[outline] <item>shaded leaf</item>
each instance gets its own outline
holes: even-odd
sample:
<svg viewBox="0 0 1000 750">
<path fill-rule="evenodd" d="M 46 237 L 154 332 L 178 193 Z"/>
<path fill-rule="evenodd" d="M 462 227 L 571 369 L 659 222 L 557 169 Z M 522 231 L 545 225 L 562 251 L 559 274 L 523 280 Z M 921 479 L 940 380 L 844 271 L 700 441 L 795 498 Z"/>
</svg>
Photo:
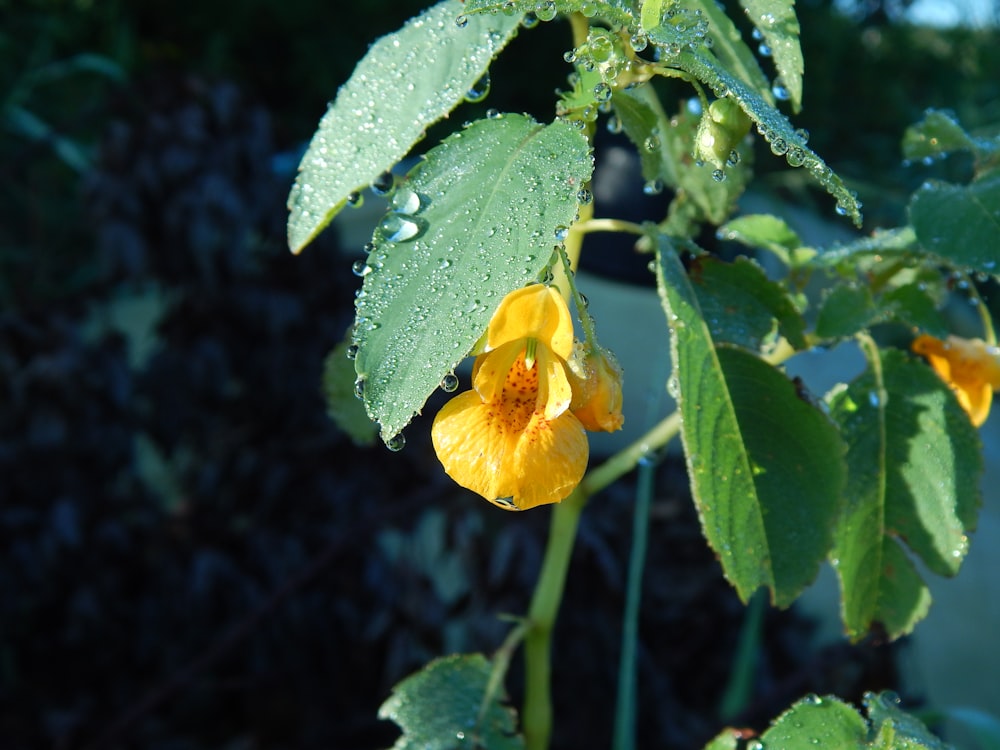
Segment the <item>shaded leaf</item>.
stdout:
<svg viewBox="0 0 1000 750">
<path fill-rule="evenodd" d="M 786 607 L 815 576 L 830 547 L 844 480 L 843 447 L 835 428 L 817 408 L 801 399 L 789 378 L 751 353 L 728 346 L 716 346 L 686 272 L 665 238 L 661 237 L 657 265 L 658 287 L 671 331 L 674 391 L 683 420 L 682 433 L 692 490 L 706 537 L 719 558 L 726 575 L 744 601 L 761 585 L 770 588 L 773 602 Z"/>
<path fill-rule="evenodd" d="M 379 709 L 378 717 L 391 720 L 401 727 L 403 733 L 391 750 L 451 750 L 460 745 L 489 748 L 493 750 L 517 750 L 523 747 L 523 740 L 515 733 L 515 712 L 492 699 L 484 706 L 492 670 L 492 664 L 481 654 L 450 656 L 433 661 L 395 686 L 392 694 Z"/>
<path fill-rule="evenodd" d="M 867 708 L 874 738 L 867 746 L 875 750 L 948 750 L 949 746 L 931 733 L 921 721 L 900 709 L 898 696 L 888 691 L 879 694 L 867 693 L 864 697 L 864 703 Z"/>
<path fill-rule="evenodd" d="M 815 332 L 818 337 L 825 339 L 848 337 L 866 328 L 877 316 L 871 292 L 868 286 L 854 283 L 838 284 L 826 291 L 819 308 Z"/>
<path fill-rule="evenodd" d="M 378 428 L 368 417 L 362 402 L 354 393 L 355 373 L 354 365 L 348 357 L 349 342 L 339 342 L 324 360 L 322 380 L 322 387 L 328 414 L 337 426 L 347 434 L 356 445 L 368 446 L 374 443 Z"/>
<path fill-rule="evenodd" d="M 343 207 L 351 193 L 372 183 L 381 174 L 394 166 L 424 134 L 427 127 L 449 114 L 465 97 L 496 55 L 518 31 L 520 15 L 471 15 L 466 26 L 460 29 L 455 20 L 465 7 L 459 0 L 444 0 L 406 23 L 402 29 L 375 42 L 344 85 L 322 119 L 301 162 L 298 175 L 289 196 L 288 244 L 295 253 L 311 241 Z"/>
<path fill-rule="evenodd" d="M 690 278 L 712 337 L 716 343 L 731 343 L 757 352 L 774 341 L 776 331 L 780 330 L 795 349 L 806 348 L 803 319 L 783 287 L 767 278 L 765 272 L 755 262 L 739 256 L 733 263 L 726 263 L 710 256 L 694 258 L 691 265 Z"/>
<path fill-rule="evenodd" d="M 793 748 L 819 747 L 834 750 L 861 750 L 868 736 L 868 724 L 855 708 L 833 696 L 810 696 L 797 702 L 773 721 L 771 727 L 760 737 L 764 747 Z"/>
<path fill-rule="evenodd" d="M 931 570 L 942 575 L 955 575 L 968 548 L 967 533 L 974 528 L 979 501 L 978 478 L 982 468 L 978 435 L 950 389 L 925 365 L 895 350 L 867 352 L 872 366 L 854 382 L 830 395 L 831 412 L 848 444 L 848 503 L 836 533 L 833 559 L 841 583 L 843 620 L 848 634 L 857 641 L 879 622 L 892 638 L 908 633 L 925 616 L 931 599 L 927 589 L 902 546 L 903 542 Z"/>
<path fill-rule="evenodd" d="M 1000 244 L 996 241 L 1000 233 L 1000 168 L 965 186 L 936 182 L 925 183 L 912 197 L 909 208 L 910 219 L 918 241 L 926 251 L 950 263 L 988 273 L 997 273 L 1000 268 Z"/>
<path fill-rule="evenodd" d="M 923 160 L 932 159 L 959 151 L 970 151 L 978 162 L 988 162 L 1000 156 L 1000 141 L 974 137 L 965 131 L 952 113 L 933 109 L 927 111 L 921 121 L 907 128 L 903 136 L 902 147 L 904 158 L 911 160 Z"/>
<path fill-rule="evenodd" d="M 570 226 L 577 211 L 577 191 L 591 177 L 592 161 L 585 137 L 569 124 L 557 121 L 545 127 L 522 115 L 509 115 L 480 121 L 454 134 L 427 154 L 392 197 L 397 210 L 388 212 L 376 230 L 361 295 L 357 301 L 356 342 L 360 346 L 355 363 L 369 416 L 380 423 L 383 438 L 389 440 L 406 425 L 440 383 L 471 350 L 504 295 L 536 278 L 549 262 L 557 241 L 556 228 Z"/>
</svg>

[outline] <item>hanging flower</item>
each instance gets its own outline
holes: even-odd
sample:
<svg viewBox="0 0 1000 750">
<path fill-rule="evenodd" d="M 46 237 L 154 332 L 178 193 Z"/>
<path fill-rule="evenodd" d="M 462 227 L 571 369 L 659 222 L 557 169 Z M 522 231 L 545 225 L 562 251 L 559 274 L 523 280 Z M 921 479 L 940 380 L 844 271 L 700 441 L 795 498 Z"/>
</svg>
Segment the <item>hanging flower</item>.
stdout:
<svg viewBox="0 0 1000 750">
<path fill-rule="evenodd" d="M 975 426 L 981 426 L 988 417 L 994 389 L 1000 388 L 1000 352 L 979 339 L 966 339 L 951 335 L 944 341 L 928 335 L 920 335 L 912 343 L 913 351 L 926 357 L 933 369 L 954 391 L 959 402 Z"/>
<path fill-rule="evenodd" d="M 587 430 L 612 432 L 620 429 L 623 423 L 622 409 L 622 374 L 620 366 L 610 352 L 597 347 L 595 352 L 587 354 L 576 352 L 569 362 L 571 373 L 571 377 L 574 381 L 574 399 L 571 405 L 572 412 L 581 422 Z"/>
<path fill-rule="evenodd" d="M 538 283 L 507 294 L 487 327 L 486 352 L 478 357 L 473 368 L 473 389 L 450 400 L 437 415 L 431 431 L 435 450 L 446 471 L 455 481 L 501 507 L 520 510 L 565 499 L 580 482 L 587 466 L 589 450 L 584 425 L 570 407 L 577 399 L 567 361 L 574 349 L 572 320 L 567 305 L 556 290 Z"/>
</svg>

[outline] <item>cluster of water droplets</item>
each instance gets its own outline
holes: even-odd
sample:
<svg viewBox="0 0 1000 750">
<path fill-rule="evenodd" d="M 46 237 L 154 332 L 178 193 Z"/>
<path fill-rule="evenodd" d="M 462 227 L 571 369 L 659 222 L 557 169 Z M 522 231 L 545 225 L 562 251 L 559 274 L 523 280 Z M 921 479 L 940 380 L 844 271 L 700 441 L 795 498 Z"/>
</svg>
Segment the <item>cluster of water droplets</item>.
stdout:
<svg viewBox="0 0 1000 750">
<path fill-rule="evenodd" d="M 686 49 L 696 50 L 702 47 L 713 47 L 713 42 L 709 34 L 709 23 L 700 9 L 687 8 L 678 3 L 672 3 L 663 10 L 660 24 L 649 31 L 648 40 L 656 44 L 658 59 L 675 57 Z"/>
</svg>

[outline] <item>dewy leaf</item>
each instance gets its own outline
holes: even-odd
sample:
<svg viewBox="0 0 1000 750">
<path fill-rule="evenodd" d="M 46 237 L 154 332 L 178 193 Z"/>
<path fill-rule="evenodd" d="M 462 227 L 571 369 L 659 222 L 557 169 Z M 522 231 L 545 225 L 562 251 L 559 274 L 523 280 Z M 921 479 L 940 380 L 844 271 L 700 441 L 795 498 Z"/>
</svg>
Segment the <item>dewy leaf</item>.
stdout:
<svg viewBox="0 0 1000 750">
<path fill-rule="evenodd" d="M 950 746 L 931 733 L 920 720 L 899 708 L 899 697 L 890 691 L 878 694 L 868 693 L 864 696 L 864 704 L 868 711 L 874 739 L 865 746 L 874 750 L 950 750 Z"/>
<path fill-rule="evenodd" d="M 779 75 L 778 85 L 784 88 L 792 105 L 793 111 L 797 113 L 801 109 L 802 87 L 804 64 L 799 38 L 800 28 L 794 9 L 794 0 L 741 0 L 741 4 L 763 39 L 763 43 L 770 49 Z"/>
<path fill-rule="evenodd" d="M 586 4 L 589 17 L 602 19 L 614 24 L 630 28 L 637 23 L 637 0 L 574 0 L 555 0 L 547 5 L 552 5 L 552 18 L 557 13 L 565 15 L 581 11 Z M 521 14 L 538 11 L 542 3 L 537 0 L 467 0 L 465 5 L 467 13 L 487 11 L 491 13 L 504 12 L 515 12 Z M 538 14 L 541 20 L 552 20 L 546 15 Z"/>
<path fill-rule="evenodd" d="M 772 722 L 772 726 L 760 737 L 765 748 L 801 748 L 816 747 L 834 750 L 859 750 L 863 748 L 868 734 L 868 725 L 855 708 L 833 696 L 810 696 L 799 701 Z"/>
<path fill-rule="evenodd" d="M 867 285 L 852 283 L 841 283 L 825 291 L 820 306 L 815 329 L 816 335 L 823 339 L 830 339 L 852 336 L 868 326 L 877 315 L 870 289 Z"/>
<path fill-rule="evenodd" d="M 692 285 L 669 241 L 661 235 L 658 249 L 657 274 L 660 296 L 670 325 L 674 369 L 671 391 L 675 394 L 683 421 L 682 434 L 693 493 L 706 537 L 719 558 L 725 573 L 745 602 L 760 585 L 769 587 L 775 604 L 787 607 L 815 576 L 830 547 L 844 481 L 843 446 L 834 427 L 816 407 L 801 398 L 791 380 L 753 354 L 730 346 L 715 346 Z"/>
<path fill-rule="evenodd" d="M 454 750 L 457 746 L 480 747 L 495 750 L 519 750 L 525 746 L 516 732 L 514 711 L 493 700 L 484 705 L 492 670 L 492 664 L 481 654 L 450 656 L 433 661 L 418 672 L 406 678 L 394 687 L 392 694 L 379 709 L 378 717 L 391 720 L 401 727 L 403 733 L 391 750 Z"/>
<path fill-rule="evenodd" d="M 326 403 L 328 416 L 347 434 L 356 445 L 367 446 L 374 444 L 377 432 L 377 428 L 367 416 L 362 402 L 355 396 L 354 389 L 355 374 L 354 367 L 348 356 L 349 347 L 348 342 L 341 342 L 328 354 L 324 361 L 322 380 L 322 388 Z"/>
<path fill-rule="evenodd" d="M 301 162 L 298 175 L 289 196 L 288 241 L 293 252 L 300 252 L 344 206 L 350 194 L 372 183 L 379 175 L 393 167 L 422 138 L 427 127 L 449 114 L 465 97 L 506 43 L 517 33 L 521 15 L 487 14 L 469 16 L 464 28 L 455 23 L 466 7 L 458 0 L 444 0 L 410 21 L 402 29 L 375 42 L 344 85 L 322 119 Z"/>
<path fill-rule="evenodd" d="M 978 477 L 983 468 L 977 433 L 950 390 L 927 366 L 896 350 L 880 352 L 869 346 L 870 369 L 861 376 L 829 397 L 831 412 L 847 442 L 848 484 L 845 494 L 849 501 L 835 535 L 832 559 L 841 583 L 843 620 L 849 636 L 858 641 L 878 622 L 892 638 L 909 633 L 928 610 L 931 596 L 902 546 L 903 542 L 932 571 L 942 575 L 955 575 L 968 548 L 967 533 L 974 528 L 979 501 Z"/>
<path fill-rule="evenodd" d="M 356 368 L 369 416 L 380 423 L 384 440 L 395 436 L 479 339 L 503 295 L 535 279 L 548 263 L 561 231 L 572 223 L 578 208 L 577 193 L 591 175 L 592 161 L 586 137 L 562 120 L 543 127 L 527 116 L 510 114 L 479 121 L 456 133 L 428 153 L 397 190 L 391 202 L 396 208 L 385 216 L 375 232 L 363 286 L 356 304 Z"/>
<path fill-rule="evenodd" d="M 843 182 L 823 160 L 807 146 L 804 134 L 794 129 L 786 117 L 768 103 L 746 83 L 732 74 L 712 57 L 701 51 L 683 49 L 669 57 L 675 66 L 689 73 L 710 87 L 717 96 L 731 96 L 754 122 L 774 154 L 784 156 L 791 167 L 803 167 L 836 199 L 838 213 L 849 216 L 858 227 L 862 224 L 861 207 L 856 195 L 847 189 Z"/>
<path fill-rule="evenodd" d="M 739 77 L 770 104 L 774 104 L 771 88 L 754 54 L 743 40 L 741 34 L 722 6 L 713 0 L 698 0 L 697 5 L 709 23 L 709 33 L 713 41 L 711 52 L 723 66 Z"/>
<path fill-rule="evenodd" d="M 719 237 L 726 240 L 739 242 L 750 247 L 764 249 L 772 253 L 788 267 L 793 268 L 805 263 L 816 255 L 816 250 L 803 246 L 798 234 L 781 218 L 768 214 L 755 214 L 736 217 L 720 227 L 718 231 Z"/>
<path fill-rule="evenodd" d="M 903 136 L 902 145 L 903 157 L 908 160 L 932 159 L 954 151 L 967 150 L 975 153 L 977 143 L 962 127 L 950 113 L 933 109 L 926 112 L 923 120 L 907 128 Z"/>
<path fill-rule="evenodd" d="M 914 194 L 909 207 L 910 219 L 920 245 L 928 252 L 954 265 L 967 267 L 995 275 L 1000 269 L 1000 243 L 996 242 L 1000 234 L 1000 168 L 965 186 L 935 182 L 927 183 Z"/>
<path fill-rule="evenodd" d="M 730 264 L 709 256 L 692 259 L 689 276 L 714 341 L 718 343 L 730 343 L 758 352 L 768 344 L 774 344 L 776 330 L 780 330 L 795 349 L 806 349 L 803 318 L 782 286 L 768 278 L 761 267 L 747 258 L 739 257 Z"/>
</svg>

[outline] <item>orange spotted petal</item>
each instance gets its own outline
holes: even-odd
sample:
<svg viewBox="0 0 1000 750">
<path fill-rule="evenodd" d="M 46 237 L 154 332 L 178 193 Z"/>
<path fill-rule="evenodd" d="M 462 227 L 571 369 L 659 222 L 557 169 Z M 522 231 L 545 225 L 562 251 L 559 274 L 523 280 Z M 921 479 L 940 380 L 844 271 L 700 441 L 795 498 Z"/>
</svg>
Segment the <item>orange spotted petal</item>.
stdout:
<svg viewBox="0 0 1000 750">
<path fill-rule="evenodd" d="M 549 422 L 541 411 L 533 412 L 522 430 L 513 430 L 496 405 L 483 403 L 475 391 L 468 391 L 449 401 L 436 416 L 432 429 L 432 438 L 436 452 L 446 471 L 455 481 L 501 507 L 520 510 L 564 499 L 582 479 L 588 461 L 588 446 L 584 428 L 569 411 Z"/>
<path fill-rule="evenodd" d="M 474 388 L 485 403 L 495 403 L 506 402 L 510 409 L 517 403 L 518 423 L 513 429 L 522 429 L 530 413 L 537 409 L 544 409 L 545 419 L 554 419 L 568 409 L 572 398 L 572 391 L 563 362 L 539 341 L 536 345 L 535 359 L 531 368 L 526 367 L 524 358 L 527 342 L 520 340 L 506 343 L 494 350 L 477 358 L 473 381 Z"/>
<path fill-rule="evenodd" d="M 489 323 L 487 335 L 487 349 L 495 349 L 508 342 L 524 338 L 533 338 L 544 344 L 565 360 L 570 354 L 573 346 L 573 323 L 567 304 L 556 289 L 540 284 L 533 284 L 509 293 L 503 300 Z"/>
</svg>

